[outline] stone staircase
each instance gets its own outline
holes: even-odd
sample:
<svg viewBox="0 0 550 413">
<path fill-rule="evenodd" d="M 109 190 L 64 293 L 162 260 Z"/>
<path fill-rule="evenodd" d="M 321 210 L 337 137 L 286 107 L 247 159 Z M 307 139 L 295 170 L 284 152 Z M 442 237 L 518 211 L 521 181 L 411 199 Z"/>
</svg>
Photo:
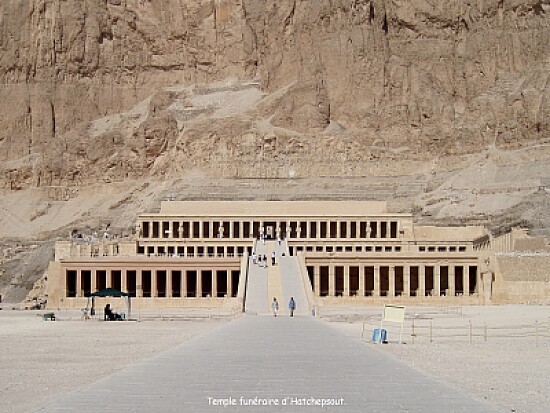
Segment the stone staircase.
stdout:
<svg viewBox="0 0 550 413">
<path fill-rule="evenodd" d="M 280 245 L 277 241 L 269 240 L 264 243 L 260 241 L 256 242 L 255 251 L 258 256 L 263 255 L 267 256 L 267 267 L 260 266 L 250 257 L 245 306 L 245 312 L 249 314 L 263 315 L 271 314 L 271 302 L 275 296 L 279 302 L 280 315 L 289 314 L 288 305 L 290 297 L 294 297 L 297 305 L 295 315 L 305 315 L 309 314 L 307 297 L 297 258 L 288 255 L 288 249 L 285 240 Z M 275 251 L 275 265 L 272 265 L 271 256 Z"/>
</svg>

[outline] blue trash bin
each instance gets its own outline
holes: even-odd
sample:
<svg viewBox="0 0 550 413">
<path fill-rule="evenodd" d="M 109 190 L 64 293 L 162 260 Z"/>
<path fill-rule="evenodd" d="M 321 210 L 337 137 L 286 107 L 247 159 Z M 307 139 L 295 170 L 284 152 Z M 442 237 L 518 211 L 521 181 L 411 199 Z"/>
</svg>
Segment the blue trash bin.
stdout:
<svg viewBox="0 0 550 413">
<path fill-rule="evenodd" d="M 378 329 L 374 329 L 373 334 L 372 341 L 375 342 L 387 342 L 387 330 L 385 329 L 380 330 L 380 329 L 376 328 Z"/>
</svg>

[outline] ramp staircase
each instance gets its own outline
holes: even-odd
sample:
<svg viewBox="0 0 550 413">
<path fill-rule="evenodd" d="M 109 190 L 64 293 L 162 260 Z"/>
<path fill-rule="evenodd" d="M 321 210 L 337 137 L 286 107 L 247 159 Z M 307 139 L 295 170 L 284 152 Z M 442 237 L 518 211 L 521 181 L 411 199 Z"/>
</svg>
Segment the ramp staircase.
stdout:
<svg viewBox="0 0 550 413">
<path fill-rule="evenodd" d="M 260 265 L 258 259 L 255 264 L 252 257 L 249 258 L 249 265 L 245 306 L 245 312 L 249 314 L 264 315 L 271 314 L 271 302 L 275 296 L 279 303 L 279 311 L 281 315 L 289 314 L 288 304 L 290 297 L 294 297 L 297 307 L 295 311 L 295 315 L 309 315 L 309 305 L 297 258 L 288 255 L 288 249 L 286 241 L 279 242 L 273 240 L 263 241 L 257 241 L 255 245 L 255 252 L 257 256 L 266 256 L 268 260 Z M 272 256 L 275 252 L 275 265 L 272 265 Z"/>
</svg>

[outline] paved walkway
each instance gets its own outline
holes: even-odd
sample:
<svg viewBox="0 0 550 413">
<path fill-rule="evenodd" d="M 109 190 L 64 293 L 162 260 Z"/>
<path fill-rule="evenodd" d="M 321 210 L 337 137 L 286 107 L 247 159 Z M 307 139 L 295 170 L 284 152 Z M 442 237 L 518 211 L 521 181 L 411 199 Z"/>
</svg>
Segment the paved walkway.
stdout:
<svg viewBox="0 0 550 413">
<path fill-rule="evenodd" d="M 497 412 L 494 408 L 482 401 L 475 400 L 454 388 L 426 376 L 389 357 L 371 345 L 343 335 L 331 327 L 310 317 L 297 317 L 246 316 L 141 363 L 99 381 L 82 390 L 69 395 L 37 410 L 41 412 L 258 412 L 339 412 L 343 413 L 410 412 L 435 413 L 466 412 L 470 413 Z M 233 399 L 234 405 L 226 407 L 218 406 L 210 399 Z M 342 406 L 296 405 L 296 403 L 322 403 L 321 399 Z M 245 406 L 249 399 L 272 404 L 271 406 Z"/>
<path fill-rule="evenodd" d="M 284 313 L 288 313 L 288 304 L 290 297 L 294 297 L 297 307 L 295 313 L 297 315 L 305 315 L 309 314 L 307 301 L 304 284 L 301 277 L 297 258 L 293 256 L 281 256 L 279 259 L 278 269 L 279 269 L 282 285 L 282 302 Z"/>
<path fill-rule="evenodd" d="M 264 243 L 259 240 L 256 246 L 256 253 L 268 257 L 264 267 L 254 263 L 251 257 L 249 261 L 249 269 L 247 281 L 247 288 L 245 306 L 245 313 L 255 315 L 267 315 L 272 313 L 271 305 L 273 297 L 277 297 L 282 315 L 288 313 L 288 302 L 293 295 L 298 305 L 296 313 L 304 315 L 308 313 L 303 283 L 300 276 L 298 264 L 296 257 L 282 256 L 286 249 L 286 243 L 282 242 L 280 246 L 275 240 L 269 240 Z M 276 264 L 272 266 L 271 255 L 274 251 L 276 255 Z"/>
</svg>

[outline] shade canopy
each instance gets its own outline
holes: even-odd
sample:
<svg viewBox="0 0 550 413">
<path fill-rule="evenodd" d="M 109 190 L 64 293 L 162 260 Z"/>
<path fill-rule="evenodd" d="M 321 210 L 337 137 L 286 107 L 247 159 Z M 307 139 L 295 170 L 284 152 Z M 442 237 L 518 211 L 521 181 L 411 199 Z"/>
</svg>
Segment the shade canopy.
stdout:
<svg viewBox="0 0 550 413">
<path fill-rule="evenodd" d="M 123 292 L 113 288 L 106 288 L 108 289 L 103 289 L 90 294 L 89 295 L 89 296 L 94 297 L 123 297 L 128 296 L 128 293 Z"/>
</svg>

